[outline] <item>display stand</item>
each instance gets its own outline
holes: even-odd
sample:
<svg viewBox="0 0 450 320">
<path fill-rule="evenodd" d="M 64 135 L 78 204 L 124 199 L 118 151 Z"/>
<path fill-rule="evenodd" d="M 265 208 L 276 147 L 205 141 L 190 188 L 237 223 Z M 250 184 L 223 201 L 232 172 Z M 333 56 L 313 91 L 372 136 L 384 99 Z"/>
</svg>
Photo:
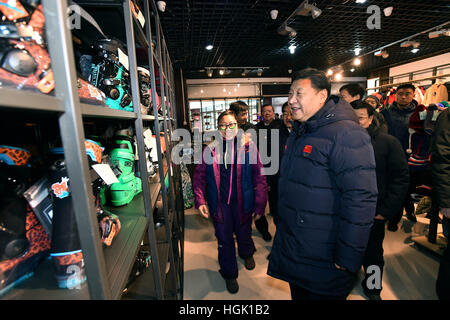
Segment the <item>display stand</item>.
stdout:
<svg viewBox="0 0 450 320">
<path fill-rule="evenodd" d="M 34 276 L 24 281 L 4 295 L 1 299 L 120 299 L 127 288 L 128 280 L 138 252 L 146 234 L 152 263 L 147 271 L 137 281 L 153 294 L 146 299 L 182 298 L 182 277 L 184 229 L 180 224 L 184 215 L 183 207 L 179 202 L 184 200 L 174 197 L 181 179 L 178 166 L 172 164 L 170 160 L 172 145 L 169 140 L 176 121 L 172 66 L 161 30 L 157 8 L 153 0 L 143 2 L 141 7 L 145 21 L 144 27 L 133 15 L 130 0 L 90 1 L 75 1 L 79 6 L 89 8 L 117 10 L 124 20 L 107 22 L 115 28 L 121 23 L 125 30 L 134 113 L 81 103 L 76 88 L 77 79 L 71 33 L 66 24 L 68 5 L 67 1 L 42 0 L 46 22 L 47 42 L 56 85 L 55 96 L 50 96 L 7 88 L 0 88 L 0 112 L 21 112 L 22 118 L 40 113 L 44 117 L 56 117 L 66 159 L 71 191 L 81 246 L 86 266 L 87 282 L 77 289 L 58 289 L 53 277 L 51 261 L 47 260 L 41 263 L 35 271 Z M 127 121 L 134 124 L 138 159 L 137 171 L 142 181 L 142 193 L 134 197 L 131 203 L 122 207 L 107 207 L 120 218 L 121 229 L 110 247 L 102 248 L 90 181 L 89 170 L 84 145 L 85 136 L 84 121 L 106 121 Z M 136 51 L 137 46 L 148 48 L 148 62 L 144 64 L 149 66 L 152 91 L 152 97 L 161 96 L 163 115 L 159 114 L 155 98 L 150 116 L 141 114 L 140 97 Z M 147 173 L 143 131 L 145 125 L 153 125 L 152 131 L 156 136 L 158 159 L 158 182 L 152 182 Z M 163 208 L 164 228 L 157 228 L 154 219 L 154 212 L 158 205 L 158 197 Z M 166 147 L 164 154 L 159 137 L 163 133 Z M 156 84 L 156 74 L 158 70 L 160 77 L 159 93 Z M 156 55 L 151 45 L 154 40 L 157 45 Z M 156 37 L 152 37 L 152 25 L 156 30 Z M 101 27 L 107 30 L 109 25 L 104 23 Z"/>
</svg>

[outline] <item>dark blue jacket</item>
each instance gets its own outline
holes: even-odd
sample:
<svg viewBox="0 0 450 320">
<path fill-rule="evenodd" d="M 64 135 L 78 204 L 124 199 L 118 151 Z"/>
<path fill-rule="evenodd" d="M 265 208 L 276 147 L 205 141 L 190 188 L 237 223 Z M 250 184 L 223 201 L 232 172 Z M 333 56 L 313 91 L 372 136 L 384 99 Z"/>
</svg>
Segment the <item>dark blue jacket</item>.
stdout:
<svg viewBox="0 0 450 320">
<path fill-rule="evenodd" d="M 397 104 L 397 102 L 392 103 L 388 108 L 381 111 L 387 123 L 388 127 L 388 133 L 398 139 L 405 153 L 405 156 L 409 157 L 406 151 L 409 147 L 409 140 L 410 136 L 409 131 L 409 124 L 411 115 L 413 114 L 418 104 L 417 101 L 413 100 L 409 108 L 404 109 L 400 109 Z"/>
<path fill-rule="evenodd" d="M 360 269 L 375 214 L 377 195 L 377 190 L 374 153 L 370 138 L 365 129 L 359 126 L 355 113 L 349 104 L 342 99 L 332 98 L 310 119 L 304 123 L 295 122 L 293 131 L 287 140 L 287 148 L 283 157 L 279 185 L 279 220 L 269 261 L 268 274 L 316 293 L 334 296 L 346 295 L 352 290 L 356 272 Z M 343 271 L 337 269 L 334 263 L 347 269 Z"/>
</svg>

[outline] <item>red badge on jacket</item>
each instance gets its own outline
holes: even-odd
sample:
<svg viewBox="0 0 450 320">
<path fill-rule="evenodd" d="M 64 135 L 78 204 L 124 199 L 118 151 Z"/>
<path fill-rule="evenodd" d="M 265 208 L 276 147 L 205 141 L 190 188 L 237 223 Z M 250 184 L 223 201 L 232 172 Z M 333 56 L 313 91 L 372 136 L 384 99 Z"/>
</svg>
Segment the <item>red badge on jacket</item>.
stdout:
<svg viewBox="0 0 450 320">
<path fill-rule="evenodd" d="M 310 154 L 312 150 L 312 146 L 310 145 L 305 145 L 303 151 L 304 155 L 307 156 L 305 155 L 310 155 Z"/>
</svg>

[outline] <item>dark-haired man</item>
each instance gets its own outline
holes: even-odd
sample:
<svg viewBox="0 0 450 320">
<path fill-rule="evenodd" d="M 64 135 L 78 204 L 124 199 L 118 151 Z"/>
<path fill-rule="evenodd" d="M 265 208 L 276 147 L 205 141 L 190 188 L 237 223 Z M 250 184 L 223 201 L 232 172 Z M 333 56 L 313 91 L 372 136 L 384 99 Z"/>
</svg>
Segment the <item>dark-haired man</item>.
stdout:
<svg viewBox="0 0 450 320">
<path fill-rule="evenodd" d="M 237 122 L 238 122 L 239 128 L 243 130 L 243 131 L 247 131 L 249 129 L 255 129 L 256 131 L 256 126 L 252 124 L 248 121 L 248 109 L 249 109 L 248 105 L 244 102 L 240 100 L 234 102 L 230 104 L 230 108 L 229 109 L 235 113 Z"/>
<path fill-rule="evenodd" d="M 397 87 L 396 100 L 389 107 L 381 112 L 383 115 L 388 125 L 388 133 L 397 138 L 402 146 L 406 159 L 410 157 L 408 152 L 410 136 L 409 129 L 410 116 L 413 114 L 418 104 L 414 99 L 415 87 L 410 84 L 404 84 Z M 411 199 L 410 194 L 414 189 L 415 179 L 416 178 L 410 175 L 410 187 L 405 199 L 404 203 L 398 214 L 389 221 L 388 228 L 391 231 L 395 231 L 398 229 L 398 225 L 403 215 L 403 206 L 406 212 L 406 217 L 413 222 L 417 222 L 414 212 L 414 207 L 412 197 Z"/>
<path fill-rule="evenodd" d="M 357 100 L 362 100 L 364 96 L 365 92 L 365 91 L 359 84 L 355 83 L 350 83 L 352 84 L 347 84 L 341 87 L 339 91 L 340 91 L 340 93 L 341 97 L 349 103 L 350 103 Z"/>
<path fill-rule="evenodd" d="M 238 123 L 240 129 L 244 130 L 244 132 L 250 129 L 254 129 L 256 134 L 258 127 L 248 122 L 248 105 L 244 102 L 239 100 L 234 102 L 230 104 L 230 110 L 236 114 L 236 119 Z M 258 219 L 254 221 L 256 229 L 260 232 L 262 236 L 265 241 L 271 241 L 272 237 L 269 231 L 268 222 L 264 215 Z M 269 196 L 270 198 L 270 191 Z"/>
<path fill-rule="evenodd" d="M 294 121 L 293 130 L 289 136 L 280 171 L 279 190 L 279 218 L 268 267 L 268 274 L 274 277 L 289 282 L 292 299 L 337 299 L 344 300 L 352 290 L 356 280 L 357 273 L 361 267 L 376 209 L 377 191 L 374 154 L 369 135 L 358 123 L 355 113 L 349 104 L 336 96 L 330 97 L 331 85 L 325 73 L 314 69 L 305 69 L 293 74 L 288 100 Z"/>
<path fill-rule="evenodd" d="M 397 139 L 390 135 L 383 132 L 380 124 L 374 116 L 376 112 L 374 108 L 366 102 L 358 100 L 351 103 L 359 120 L 360 125 L 367 130 L 371 138 L 375 156 L 378 193 L 376 212 L 367 247 L 364 258 L 363 265 L 366 274 L 365 278 L 362 282 L 362 287 L 365 294 L 370 300 L 381 300 L 380 294 L 382 290 L 382 277 L 384 264 L 383 251 L 383 242 L 385 235 L 385 222 L 389 219 L 396 215 L 402 206 L 405 197 L 408 190 L 409 180 L 408 165 L 403 152 L 402 147 Z M 379 275 L 378 279 L 372 279 L 374 275 Z M 379 270 L 374 270 L 375 266 Z"/>
</svg>

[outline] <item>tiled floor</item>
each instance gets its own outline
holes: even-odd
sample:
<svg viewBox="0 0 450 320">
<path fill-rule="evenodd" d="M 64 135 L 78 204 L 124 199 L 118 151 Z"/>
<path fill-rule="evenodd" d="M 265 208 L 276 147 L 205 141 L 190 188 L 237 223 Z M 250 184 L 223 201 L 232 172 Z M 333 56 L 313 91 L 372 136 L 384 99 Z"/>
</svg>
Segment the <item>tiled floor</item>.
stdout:
<svg viewBox="0 0 450 320">
<path fill-rule="evenodd" d="M 227 300 L 231 299 L 250 300 L 280 300 L 291 299 L 288 283 L 272 278 L 266 274 L 268 262 L 266 258 L 270 251 L 272 242 L 265 242 L 254 227 L 253 237 L 257 250 L 254 256 L 256 264 L 256 269 L 249 271 L 245 269 L 242 259 L 238 257 L 239 276 L 238 280 L 240 288 L 237 294 L 229 294 L 226 289 L 224 281 L 218 272 L 217 245 L 212 222 L 201 217 L 194 208 L 185 211 L 185 227 L 184 300 Z M 435 283 L 439 266 L 439 259 L 428 251 L 415 247 L 411 239 L 412 235 L 421 234 L 426 230 L 425 219 L 420 219 L 415 225 L 405 219 L 401 222 L 401 229 L 395 233 L 386 231 L 386 238 L 384 242 L 385 260 L 385 265 L 383 281 L 383 291 L 381 295 L 384 300 L 422 300 L 437 299 L 435 291 Z M 358 283 L 348 298 L 352 300 L 366 300 Z M 272 236 L 276 230 L 270 215 L 267 215 Z"/>
</svg>

